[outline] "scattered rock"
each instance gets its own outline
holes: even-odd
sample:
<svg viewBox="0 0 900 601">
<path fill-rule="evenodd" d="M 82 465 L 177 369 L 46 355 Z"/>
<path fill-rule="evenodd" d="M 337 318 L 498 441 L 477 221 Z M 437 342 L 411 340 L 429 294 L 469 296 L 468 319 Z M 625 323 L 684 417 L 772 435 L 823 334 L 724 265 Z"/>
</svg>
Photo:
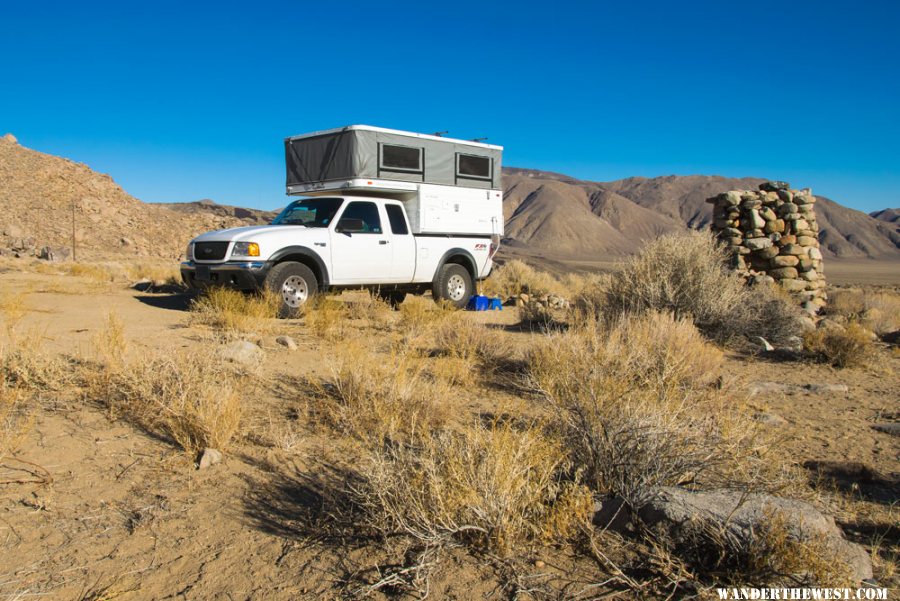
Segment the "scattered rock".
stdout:
<svg viewBox="0 0 900 601">
<path fill-rule="evenodd" d="M 808 391 L 816 394 L 831 393 L 847 393 L 849 389 L 848 385 L 839 384 L 811 383 L 805 385 L 803 388 Z"/>
<path fill-rule="evenodd" d="M 221 350 L 221 355 L 224 359 L 249 367 L 256 367 L 263 361 L 265 354 L 263 350 L 257 345 L 251 342 L 244 340 L 227 343 Z"/>
<path fill-rule="evenodd" d="M 889 434 L 893 436 L 900 436 L 900 423 L 892 423 L 877 423 L 871 426 L 874 430 Z"/>
<path fill-rule="evenodd" d="M 276 343 L 289 349 L 290 350 L 297 350 L 298 346 L 294 339 L 289 336 L 281 335 L 275 338 Z"/>
<path fill-rule="evenodd" d="M 787 422 L 784 418 L 777 414 L 766 412 L 760 412 L 753 415 L 754 420 L 767 425 L 778 426 L 786 424 Z"/>
<path fill-rule="evenodd" d="M 206 469 L 213 465 L 221 462 L 223 456 L 219 450 L 211 448 L 205 448 L 201 455 L 198 464 L 198 469 Z"/>
</svg>

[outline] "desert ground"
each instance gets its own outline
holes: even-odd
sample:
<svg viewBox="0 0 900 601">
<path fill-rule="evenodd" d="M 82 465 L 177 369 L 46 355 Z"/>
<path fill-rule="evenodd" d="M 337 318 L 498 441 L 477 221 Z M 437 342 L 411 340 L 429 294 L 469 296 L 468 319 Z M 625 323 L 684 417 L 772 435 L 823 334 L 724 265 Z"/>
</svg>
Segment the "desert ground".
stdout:
<svg viewBox="0 0 900 601">
<path fill-rule="evenodd" d="M 0 350 L 10 403 L 4 423 L 7 447 L 0 449 L 0 599 L 309 599 L 381 597 L 450 599 L 703 597 L 722 575 L 704 578 L 689 563 L 647 542 L 595 528 L 581 498 L 572 492 L 570 516 L 541 521 L 542 533 L 504 521 L 495 534 L 460 535 L 461 529 L 435 525 L 432 539 L 388 511 L 403 500 L 360 501 L 360 491 L 372 493 L 373 456 L 360 448 L 384 448 L 382 438 L 411 445 L 434 430 L 527 438 L 554 420 L 553 411 L 531 389 L 517 362 L 528 361 L 530 349 L 560 342 L 566 331 L 524 319 L 518 306 L 480 313 L 449 311 L 421 298 L 409 298 L 396 310 L 361 291 L 332 296 L 297 319 L 276 320 L 254 308 L 200 310 L 196 297 L 165 281 L 173 266 L 161 262 L 128 270 L 98 264 L 75 269 L 12 258 L 0 266 L 3 329 Z M 898 586 L 900 438 L 871 426 L 900 420 L 900 355 L 895 344 L 868 343 L 865 362 L 841 369 L 805 356 L 791 358 L 712 344 L 718 387 L 750 416 L 790 471 L 789 495 L 806 500 L 833 517 L 848 540 L 861 544 L 872 558 L 875 580 L 896 592 Z M 866 274 L 856 265 L 833 265 L 826 273 L 846 290 L 854 284 L 861 295 L 895 293 L 900 277 L 896 265 Z M 173 407 L 152 400 L 175 394 L 234 401 L 196 419 L 200 433 L 162 415 Z M 202 453 L 215 443 L 222 460 L 198 469 Z M 243 340 L 256 349 L 249 357 L 224 358 Z M 440 523 L 439 510 L 416 508 L 410 497 L 409 514 L 423 510 Z M 132 284 L 145 275 L 158 282 L 138 291 Z M 296 349 L 275 341 L 289 336 Z M 465 488 L 450 482 L 445 494 Z M 392 394 L 410 405 L 398 409 Z M 487 447 L 499 457 L 507 447 Z M 554 509 L 564 505 L 557 490 Z"/>
</svg>

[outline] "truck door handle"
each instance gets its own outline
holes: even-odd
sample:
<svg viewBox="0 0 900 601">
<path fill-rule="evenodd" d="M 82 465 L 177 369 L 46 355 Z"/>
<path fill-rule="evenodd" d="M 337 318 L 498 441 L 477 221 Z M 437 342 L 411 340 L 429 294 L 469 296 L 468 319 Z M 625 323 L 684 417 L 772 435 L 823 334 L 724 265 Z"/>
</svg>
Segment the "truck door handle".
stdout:
<svg viewBox="0 0 900 601">
<path fill-rule="evenodd" d="M 387 240 L 379 240 L 379 244 L 381 245 L 385 245 L 389 243 L 388 242 Z"/>
</svg>

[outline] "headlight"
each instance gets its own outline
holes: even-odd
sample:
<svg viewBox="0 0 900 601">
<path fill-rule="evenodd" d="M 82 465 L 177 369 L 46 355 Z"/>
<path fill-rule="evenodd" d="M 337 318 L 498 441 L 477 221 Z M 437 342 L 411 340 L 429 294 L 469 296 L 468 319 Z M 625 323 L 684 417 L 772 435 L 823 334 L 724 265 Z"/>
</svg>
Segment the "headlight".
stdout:
<svg viewBox="0 0 900 601">
<path fill-rule="evenodd" d="M 193 259 L 192 255 L 192 251 L 193 243 L 188 243 L 185 253 L 185 259 L 186 261 L 190 261 Z"/>
<path fill-rule="evenodd" d="M 233 247 L 232 252 L 232 256 L 259 257 L 260 253 L 259 244 L 252 242 L 236 242 Z"/>
</svg>

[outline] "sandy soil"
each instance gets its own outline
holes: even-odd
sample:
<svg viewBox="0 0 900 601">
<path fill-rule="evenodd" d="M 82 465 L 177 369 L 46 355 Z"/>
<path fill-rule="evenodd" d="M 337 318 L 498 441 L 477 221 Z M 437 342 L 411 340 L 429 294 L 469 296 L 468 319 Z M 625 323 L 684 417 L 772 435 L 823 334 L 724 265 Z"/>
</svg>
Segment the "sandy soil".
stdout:
<svg viewBox="0 0 900 601">
<path fill-rule="evenodd" d="M 44 397 L 20 452 L 0 470 L 0 598 L 105 599 L 315 599 L 352 596 L 354 581 L 374 578 L 378 566 L 397 559 L 398 548 L 359 540 L 325 541 L 300 525 L 302 513 L 323 507 L 313 475 L 321 469 L 318 449 L 333 442 L 298 427 L 294 418 L 299 404 L 310 402 L 299 378 L 328 370 L 327 345 L 311 339 L 298 323 L 285 322 L 284 329 L 300 342 L 298 351 L 289 351 L 264 338 L 267 360 L 253 390 L 243 436 L 220 464 L 201 472 L 184 452 L 70 394 Z M 868 369 L 837 370 L 813 364 L 803 366 L 733 356 L 727 368 L 740 382 L 739 390 L 758 382 L 847 384 L 848 393 L 764 393 L 750 399 L 752 407 L 784 418 L 778 428 L 785 451 L 799 463 L 814 462 L 846 490 L 845 500 L 834 508 L 849 537 L 869 546 L 881 535 L 896 549 L 900 542 L 895 505 L 900 474 L 900 439 L 871 429 L 872 422 L 900 411 L 900 355 L 883 349 L 878 364 Z M 28 312 L 17 329 L 40 333 L 45 347 L 53 353 L 92 357 L 92 340 L 112 310 L 123 320 L 131 352 L 162 349 L 210 352 L 202 330 L 187 326 L 186 297 L 176 294 L 146 294 L 110 285 L 98 287 L 78 278 L 9 272 L 0 274 L 2 290 L 30 290 Z M 430 595 L 436 599 L 502 598 L 497 571 L 484 561 L 459 552 L 436 573 Z M 574 582 L 591 580 L 590 569 L 559 550 L 540 558 Z M 470 314 L 470 318 L 511 329 L 518 319 L 514 309 L 497 313 Z M 498 400 L 461 397 L 460 403 L 489 405 Z M 46 481 L 31 476 L 35 464 Z"/>
</svg>

